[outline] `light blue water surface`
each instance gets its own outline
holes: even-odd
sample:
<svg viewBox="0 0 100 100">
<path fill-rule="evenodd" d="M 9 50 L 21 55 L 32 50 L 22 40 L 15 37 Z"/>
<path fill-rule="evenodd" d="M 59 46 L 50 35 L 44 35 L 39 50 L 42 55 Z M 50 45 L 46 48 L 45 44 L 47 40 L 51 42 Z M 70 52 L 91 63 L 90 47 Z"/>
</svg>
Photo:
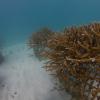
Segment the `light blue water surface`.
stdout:
<svg viewBox="0 0 100 100">
<path fill-rule="evenodd" d="M 10 45 L 15 44 L 24 40 L 30 36 L 32 32 L 33 32 L 41 28 L 46 26 L 51 28 L 54 30 L 61 30 L 66 26 L 77 25 L 86 24 L 91 22 L 98 21 L 100 20 L 100 0 L 0 0 L 0 38 L 4 39 L 5 43 L 3 44 Z"/>
</svg>

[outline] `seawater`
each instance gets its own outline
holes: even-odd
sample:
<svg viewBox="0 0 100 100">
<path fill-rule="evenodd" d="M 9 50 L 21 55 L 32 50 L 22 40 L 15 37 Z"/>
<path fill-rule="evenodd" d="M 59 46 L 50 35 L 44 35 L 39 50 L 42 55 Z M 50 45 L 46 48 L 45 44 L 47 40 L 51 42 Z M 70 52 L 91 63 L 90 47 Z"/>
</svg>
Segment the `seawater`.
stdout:
<svg viewBox="0 0 100 100">
<path fill-rule="evenodd" d="M 99 21 L 100 19 L 100 15 L 99 11 L 100 7 L 100 0 L 0 0 L 0 38 L 2 38 L 5 43 L 3 44 L 10 45 L 15 44 L 24 40 L 28 38 L 32 33 L 32 32 L 36 31 L 41 28 L 46 26 L 51 28 L 54 30 L 62 30 L 65 26 L 69 26 L 85 24 L 96 21 Z"/>
<path fill-rule="evenodd" d="M 46 84 L 48 87 L 44 89 L 43 90 L 47 91 L 49 86 L 49 76 L 48 76 L 44 78 L 45 73 L 40 73 L 41 71 L 41 66 L 35 63 L 35 58 L 33 57 L 34 59 L 29 58 L 29 55 L 27 55 L 27 52 L 20 51 L 24 48 L 22 46 L 19 48 L 12 49 L 11 47 L 16 47 L 16 44 L 20 44 L 23 42 L 27 42 L 32 33 L 43 27 L 48 27 L 55 31 L 62 31 L 64 27 L 68 26 L 67 27 L 75 25 L 80 25 L 87 24 L 93 22 L 99 22 L 100 18 L 100 0 L 0 0 L 0 46 L 2 45 L 6 47 L 11 48 L 11 52 L 7 49 L 8 54 L 5 57 L 5 61 L 2 66 L 1 64 L 0 67 L 0 84 L 6 83 L 2 81 L 4 80 L 12 82 L 11 83 L 9 88 L 12 89 L 16 87 L 17 86 L 16 79 L 16 75 L 20 75 L 22 76 L 17 78 L 19 83 L 21 83 L 21 88 L 23 91 L 23 85 L 29 84 L 29 87 L 31 83 L 32 85 L 31 79 L 33 79 L 33 75 L 35 77 L 40 76 L 40 81 L 39 80 L 37 81 L 38 78 L 34 79 L 34 83 L 37 85 L 32 87 L 38 87 L 37 90 L 35 88 L 34 90 L 37 91 L 36 97 L 38 97 L 38 91 L 42 93 L 42 86 L 40 83 L 40 89 L 37 84 L 41 81 L 45 83 L 44 80 L 48 82 Z M 48 92 L 49 97 L 43 97 L 41 94 L 38 100 L 59 100 L 55 98 L 57 98 L 61 99 L 56 95 L 58 94 L 49 94 Z M 1 98 L 1 97 L 5 97 L 6 93 L 3 94 L 3 89 L 1 89 L 1 85 L 0 86 L 0 100 L 6 100 Z M 30 66 L 30 65 L 25 66 L 27 65 L 25 64 L 33 63 L 34 61 L 34 64 Z M 68 98 L 67 94 L 64 94 L 67 95 L 62 97 Z M 29 95 L 25 95 L 26 97 L 30 97 L 30 94 Z M 19 78 L 21 78 L 24 80 L 19 80 Z M 9 77 L 9 78 L 5 79 L 5 77 Z M 5 86 L 7 85 L 8 87 L 8 84 L 4 84 Z M 31 97 L 32 95 L 36 95 L 32 93 Z M 35 69 L 36 70 L 32 70 L 30 69 Z M 10 76 L 8 75 L 10 72 Z M 10 77 L 11 75 L 13 78 Z M 31 91 L 31 88 L 27 88 L 30 89 Z M 4 91 L 8 92 L 7 90 Z M 27 93 L 26 91 L 23 92 Z M 43 98 L 47 98 L 48 99 L 45 99 Z M 25 73 L 26 77 L 24 75 Z M 20 92 L 21 91 L 17 92 L 20 93 Z M 24 53 L 26 54 L 21 54 Z M 30 61 L 32 60 L 33 62 Z M 15 72 L 17 71 L 18 73 Z M 30 90 L 29 93 L 31 92 Z"/>
</svg>

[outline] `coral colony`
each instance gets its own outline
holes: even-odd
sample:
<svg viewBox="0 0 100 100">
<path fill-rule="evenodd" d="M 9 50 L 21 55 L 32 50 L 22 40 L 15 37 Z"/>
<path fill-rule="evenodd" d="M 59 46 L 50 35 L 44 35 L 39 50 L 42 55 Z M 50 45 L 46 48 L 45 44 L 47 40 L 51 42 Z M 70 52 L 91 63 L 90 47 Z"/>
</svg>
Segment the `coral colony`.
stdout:
<svg viewBox="0 0 100 100">
<path fill-rule="evenodd" d="M 41 56 L 41 54 L 47 46 L 47 42 L 49 38 L 53 35 L 55 34 L 51 31 L 51 30 L 47 28 L 43 28 L 42 30 L 41 28 L 38 32 L 32 33 L 34 34 L 30 37 L 29 41 L 29 45 L 32 49 L 33 47 L 34 52 L 36 56 L 36 57 L 40 58 Z"/>
<path fill-rule="evenodd" d="M 47 59 L 46 62 L 45 67 L 48 71 L 49 70 L 54 73 L 59 80 L 65 90 L 72 95 L 72 99 L 77 100 L 100 100 L 100 24 L 98 23 L 95 23 L 91 24 L 78 27 L 65 28 L 63 32 L 54 32 L 45 30 L 40 34 L 33 34 L 31 38 L 29 43 L 30 47 L 35 49 L 36 48 L 39 53 L 41 52 L 42 56 L 46 58 Z M 43 47 L 42 52 L 40 49 L 40 47 Z"/>
</svg>

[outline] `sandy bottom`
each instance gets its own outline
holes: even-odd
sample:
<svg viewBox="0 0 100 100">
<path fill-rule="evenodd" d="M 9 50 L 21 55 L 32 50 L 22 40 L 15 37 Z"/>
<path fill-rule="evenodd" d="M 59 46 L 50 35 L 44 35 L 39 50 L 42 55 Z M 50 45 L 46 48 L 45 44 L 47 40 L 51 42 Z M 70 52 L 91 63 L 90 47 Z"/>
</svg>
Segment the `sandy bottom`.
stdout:
<svg viewBox="0 0 100 100">
<path fill-rule="evenodd" d="M 28 49 L 28 48 L 24 43 L 20 43 L 22 44 L 15 45 L 4 49 L 5 62 L 0 66 L 0 100 L 70 100 L 70 96 L 68 95 L 64 92 L 58 92 L 57 90 L 53 91 L 50 91 L 53 89 L 54 85 L 52 79 L 45 70 L 46 69 L 41 68 L 43 64 L 39 61 L 33 56 L 31 55 L 33 54 L 32 50 Z"/>
</svg>

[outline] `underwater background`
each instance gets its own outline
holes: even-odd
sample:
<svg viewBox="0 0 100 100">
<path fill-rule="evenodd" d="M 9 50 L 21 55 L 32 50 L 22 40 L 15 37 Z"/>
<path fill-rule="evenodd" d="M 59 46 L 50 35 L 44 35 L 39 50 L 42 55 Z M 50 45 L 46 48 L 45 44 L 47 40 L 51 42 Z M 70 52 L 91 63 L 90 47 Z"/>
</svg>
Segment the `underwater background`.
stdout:
<svg viewBox="0 0 100 100">
<path fill-rule="evenodd" d="M 90 23 L 95 22 L 99 22 L 100 18 L 100 0 L 0 0 L 0 53 L 1 53 L 0 57 L 4 59 L 2 64 L 0 64 L 0 100 L 70 100 L 70 95 L 66 93 L 61 91 L 61 93 L 55 89 L 55 91 L 50 91 L 53 89 L 54 85 L 52 77 L 44 70 L 46 69 L 40 68 L 43 66 L 43 62 L 40 62 L 34 55 L 33 51 L 29 49 L 29 47 L 25 44 L 28 40 L 32 33 L 44 27 L 48 27 L 53 30 L 56 31 L 61 31 L 66 27 L 72 26 L 75 25 L 81 25 Z M 2 45 L 5 48 L 1 49 Z"/>
<path fill-rule="evenodd" d="M 33 32 L 43 27 L 49 27 L 54 30 L 61 30 L 66 26 L 78 25 L 85 24 L 96 21 L 99 21 L 100 19 L 100 10 L 99 12 L 100 6 L 100 0 L 0 0 L 0 39 L 1 37 L 4 42 L 5 40 L 4 44 L 8 46 L 14 44 L 15 44 L 24 40 L 30 36 L 32 32 Z"/>
</svg>

